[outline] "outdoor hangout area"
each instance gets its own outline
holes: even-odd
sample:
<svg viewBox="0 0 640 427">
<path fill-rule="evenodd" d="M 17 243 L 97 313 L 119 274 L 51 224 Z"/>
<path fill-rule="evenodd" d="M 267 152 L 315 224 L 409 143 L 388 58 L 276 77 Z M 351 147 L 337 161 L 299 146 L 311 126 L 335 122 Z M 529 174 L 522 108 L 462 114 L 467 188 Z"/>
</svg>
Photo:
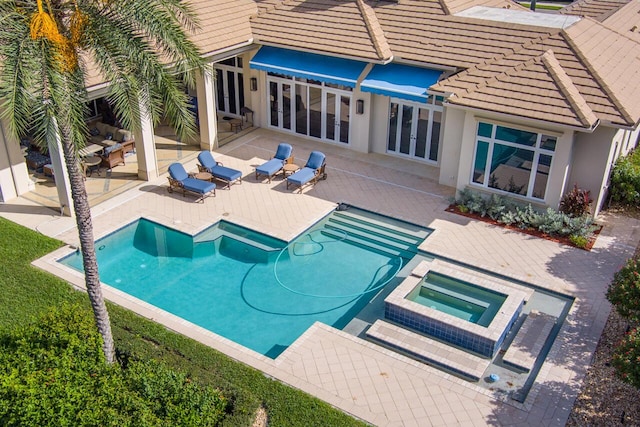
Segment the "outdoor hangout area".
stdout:
<svg viewBox="0 0 640 427">
<path fill-rule="evenodd" d="M 604 302 L 597 289 L 603 289 L 614 268 L 631 252 L 637 221 L 607 215 L 600 220 L 606 225 L 591 252 L 511 232 L 446 212 L 451 190 L 438 184 L 424 168 L 407 169 L 407 165 L 374 153 L 362 157 L 339 147 L 324 146 L 320 157 L 310 142 L 261 129 L 242 136 L 211 154 L 215 161 L 241 173 L 242 181 L 196 204 L 193 196 L 170 192 L 167 177 L 138 186 L 93 208 L 97 240 L 141 217 L 197 238 L 192 250 L 202 256 L 207 247 L 233 258 L 250 255 L 255 269 L 281 252 L 282 246 L 296 238 L 289 255 L 306 262 L 326 253 L 319 248 L 340 244 L 347 232 L 356 241 L 364 228 L 375 230 L 373 213 L 408 222 L 393 228 L 413 224 L 433 230 L 423 236 L 419 251 L 472 266 L 481 266 L 484 271 L 575 298 L 543 364 L 535 367 L 535 381 L 521 402 L 512 398 L 520 386 L 512 386 L 511 368 L 474 368 L 475 382 L 441 370 L 432 354 L 425 363 L 390 349 L 394 347 L 408 348 L 414 337 L 396 333 L 384 314 L 382 295 L 364 306 L 360 315 L 340 329 L 316 322 L 290 345 L 265 351 L 265 356 L 160 309 L 127 296 L 109 285 L 104 289 L 108 299 L 198 341 L 286 383 L 310 393 L 356 417 L 376 425 L 419 423 L 440 418 L 442 425 L 470 420 L 511 420 L 515 417 L 529 417 L 530 423 L 541 422 L 540 414 L 554 406 L 554 416 L 566 418 L 571 408 L 557 406 L 558 392 L 577 394 L 584 365 L 579 364 L 582 346 L 594 346 L 605 318 L 597 308 Z M 76 247 L 78 237 L 71 218 L 60 217 L 53 211 L 44 215 L 29 215 L 29 200 L 20 200 L 19 204 L 2 204 L 2 215 Z M 265 165 L 275 158 L 277 167 L 293 163 L 301 168 L 325 165 L 329 179 L 291 191 L 283 172 L 271 173 Z M 343 203 L 367 210 L 367 225 L 359 220 L 345 229 L 354 208 L 342 212 L 316 233 L 311 227 Z M 82 288 L 82 275 L 58 265 L 59 250 L 35 263 Z M 280 256 L 276 270 L 282 283 L 293 291 L 317 294 L 321 289 L 301 290 L 288 273 L 291 259 Z M 435 266 L 428 270 L 467 280 L 463 270 L 445 265 Z M 377 239 L 377 251 L 389 252 L 402 234 Z M 198 151 L 194 151 L 181 167 L 188 174 L 198 174 Z M 534 366 L 513 351 L 504 357 L 519 366 Z M 246 229 L 269 234 L 249 246 Z M 208 232 L 208 227 L 220 221 L 234 223 L 221 232 Z M 409 262 L 409 277 L 422 278 L 425 270 Z M 114 284 L 124 271 L 136 272 L 141 268 L 132 266 L 110 279 L 107 273 L 103 280 Z M 253 299 L 250 281 L 243 285 L 245 298 Z M 386 397 L 395 389 L 403 389 L 403 399 Z M 403 267 L 391 257 L 387 268 L 394 271 Z M 579 317 L 592 319 L 588 326 L 570 321 Z M 490 373 L 498 373 L 496 382 L 485 382 Z M 529 313 L 534 330 L 539 314 Z M 579 341 L 565 339 L 568 335 L 585 338 Z M 408 405 L 404 411 L 393 410 L 399 405 Z M 598 269 L 593 271 L 594 257 L 598 258 Z M 568 386 L 558 388 L 558 377 Z M 349 274 L 342 267 L 334 273 Z M 211 185 L 227 185 L 214 179 Z M 384 273 L 379 284 L 386 286 Z M 465 405 L 465 412 L 454 409 Z M 344 290 L 329 291 L 344 295 Z M 380 346 L 383 341 L 396 344 Z M 418 407 L 426 412 L 420 417 Z M 520 295 L 517 291 L 500 291 Z"/>
</svg>

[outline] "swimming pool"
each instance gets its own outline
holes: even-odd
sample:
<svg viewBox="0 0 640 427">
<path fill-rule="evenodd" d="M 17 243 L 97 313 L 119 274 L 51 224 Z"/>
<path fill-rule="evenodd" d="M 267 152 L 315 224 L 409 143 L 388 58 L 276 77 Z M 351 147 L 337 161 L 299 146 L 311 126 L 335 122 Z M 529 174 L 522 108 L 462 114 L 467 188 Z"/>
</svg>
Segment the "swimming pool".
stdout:
<svg viewBox="0 0 640 427">
<path fill-rule="evenodd" d="M 417 251 L 417 247 L 428 233 L 417 237 L 387 228 L 370 218 L 368 213 L 352 209 L 348 213 L 336 211 L 289 243 L 222 221 L 194 237 L 145 219 L 141 219 L 96 242 L 101 281 L 109 285 L 271 358 L 275 358 L 317 320 L 340 329 L 345 326 Z M 64 264 L 82 272 L 81 254 L 77 252 L 59 261 Z"/>
</svg>

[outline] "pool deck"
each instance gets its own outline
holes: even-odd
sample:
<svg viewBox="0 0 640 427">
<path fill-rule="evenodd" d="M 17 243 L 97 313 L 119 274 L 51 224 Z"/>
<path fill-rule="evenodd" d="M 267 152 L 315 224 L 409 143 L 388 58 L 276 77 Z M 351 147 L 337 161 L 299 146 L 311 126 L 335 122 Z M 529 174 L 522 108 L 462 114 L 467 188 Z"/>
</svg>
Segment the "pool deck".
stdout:
<svg viewBox="0 0 640 427">
<path fill-rule="evenodd" d="M 217 192 L 217 196 L 198 205 L 193 197 L 167 193 L 166 177 L 150 182 L 141 182 L 136 187 L 92 208 L 96 239 L 142 216 L 194 234 L 221 218 L 289 240 L 332 210 L 339 201 L 436 229 L 420 248 L 437 255 L 480 267 L 545 288 L 575 296 L 576 300 L 537 378 L 536 383 L 523 404 L 503 398 L 504 394 L 478 386 L 328 326 L 316 323 L 278 358 L 272 360 L 107 287 L 104 295 L 111 300 L 215 348 L 284 382 L 318 397 L 343 410 L 374 425 L 387 426 L 474 426 L 489 425 L 546 426 L 565 425 L 610 310 L 604 295 L 613 275 L 632 254 L 640 239 L 640 221 L 606 214 L 597 219 L 605 226 L 592 251 L 588 252 L 444 212 L 453 189 L 437 184 L 437 168 L 384 155 L 359 153 L 334 146 L 258 129 L 222 147 L 217 157 L 225 166 L 243 170 L 243 183 Z M 304 190 L 302 195 L 285 188 L 285 183 L 278 177 L 270 183 L 254 179 L 253 168 L 270 158 L 281 141 L 292 143 L 297 164 L 303 165 L 312 149 L 323 151 L 327 156 L 327 180 Z M 63 217 L 24 198 L 0 205 L 1 216 L 73 245 L 78 245 L 74 218 Z M 79 274 L 54 263 L 54 258 L 70 249 L 62 249 L 35 264 L 54 272 L 81 288 L 84 282 Z M 187 171 L 196 170 L 195 160 L 185 164 Z"/>
</svg>

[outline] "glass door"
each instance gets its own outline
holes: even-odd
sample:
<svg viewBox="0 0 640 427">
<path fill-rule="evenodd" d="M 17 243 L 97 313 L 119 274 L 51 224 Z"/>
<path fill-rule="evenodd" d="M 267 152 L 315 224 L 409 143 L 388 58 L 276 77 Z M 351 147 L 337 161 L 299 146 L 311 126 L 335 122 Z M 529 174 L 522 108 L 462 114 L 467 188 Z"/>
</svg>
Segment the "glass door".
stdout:
<svg viewBox="0 0 640 427">
<path fill-rule="evenodd" d="M 285 76 L 270 74 L 267 80 L 268 86 L 268 123 L 272 127 L 332 142 L 349 144 L 351 97 L 351 93 L 339 87 L 329 87 L 318 81 L 295 79 L 289 79 Z"/>
<path fill-rule="evenodd" d="M 269 122 L 271 126 L 282 129 L 291 130 L 292 120 L 291 116 L 292 112 L 291 105 L 292 85 L 287 82 L 273 80 L 269 80 L 269 99 L 270 103 L 269 114 Z"/>
<path fill-rule="evenodd" d="M 241 58 L 231 58 L 220 63 L 214 65 L 216 76 L 216 101 L 218 113 L 235 116 L 240 116 L 242 107 L 244 107 L 244 83 L 241 65 L 242 63 Z"/>
<path fill-rule="evenodd" d="M 323 117 L 324 129 L 325 129 L 324 138 L 332 142 L 349 143 L 350 107 L 351 96 L 328 90 L 324 91 L 324 105 L 325 105 Z"/>
<path fill-rule="evenodd" d="M 441 117 L 442 113 L 440 108 L 433 106 L 392 99 L 390 111 L 387 152 L 422 160 L 437 162 Z"/>
</svg>

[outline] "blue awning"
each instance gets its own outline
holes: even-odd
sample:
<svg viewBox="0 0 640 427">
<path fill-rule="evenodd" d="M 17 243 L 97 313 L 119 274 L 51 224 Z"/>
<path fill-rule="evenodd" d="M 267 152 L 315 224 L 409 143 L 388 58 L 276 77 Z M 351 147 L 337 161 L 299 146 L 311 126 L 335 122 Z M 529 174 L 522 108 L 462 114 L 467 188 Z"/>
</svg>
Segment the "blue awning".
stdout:
<svg viewBox="0 0 640 427">
<path fill-rule="evenodd" d="M 305 78 L 352 87 L 356 86 L 357 80 L 367 63 L 352 60 L 296 51 L 268 46 L 262 46 L 250 62 L 250 68 L 297 77 Z"/>
<path fill-rule="evenodd" d="M 415 67 L 404 65 L 391 63 L 386 65 L 375 65 L 366 77 L 361 84 L 361 90 L 367 92 L 405 99 L 420 102 L 426 102 L 428 97 L 426 90 L 438 81 L 442 71 Z"/>
</svg>

